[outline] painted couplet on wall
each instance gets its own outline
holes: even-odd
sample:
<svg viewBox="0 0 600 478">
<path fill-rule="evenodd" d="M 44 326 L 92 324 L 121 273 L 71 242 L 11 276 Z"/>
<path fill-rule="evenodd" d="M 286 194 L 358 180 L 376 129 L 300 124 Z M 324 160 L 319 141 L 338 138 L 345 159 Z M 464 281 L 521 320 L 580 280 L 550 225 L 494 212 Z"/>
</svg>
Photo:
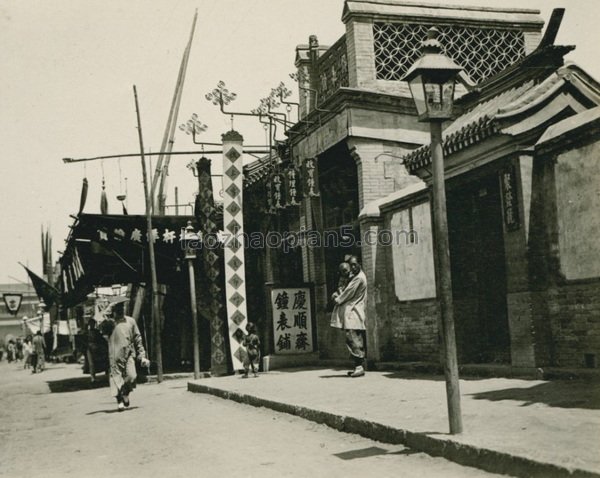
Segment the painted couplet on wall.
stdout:
<svg viewBox="0 0 600 478">
<path fill-rule="evenodd" d="M 226 296 L 228 332 L 233 370 L 241 370 L 243 366 L 243 358 L 246 353 L 242 343 L 246 330 L 247 319 L 246 300 L 245 273 L 243 231 L 243 164 L 242 160 L 243 146 L 243 137 L 237 132 L 232 130 L 222 135 L 223 150 L 223 220 L 225 237 L 224 252 Z"/>
</svg>

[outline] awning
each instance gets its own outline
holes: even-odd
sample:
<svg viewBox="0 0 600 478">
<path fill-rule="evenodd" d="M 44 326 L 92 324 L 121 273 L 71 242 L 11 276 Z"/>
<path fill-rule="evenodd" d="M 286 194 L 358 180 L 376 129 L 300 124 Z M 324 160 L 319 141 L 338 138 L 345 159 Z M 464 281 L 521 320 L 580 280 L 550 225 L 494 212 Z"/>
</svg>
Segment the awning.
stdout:
<svg viewBox="0 0 600 478">
<path fill-rule="evenodd" d="M 152 216 L 153 235 L 148 239 L 146 217 L 141 215 L 107 215 L 81 214 L 76 218 L 67 242 L 66 250 L 60 260 L 61 267 L 59 281 L 63 306 L 73 306 L 85 300 L 86 296 L 97 286 L 108 286 L 118 283 L 131 283 L 150 282 L 150 272 L 148 246 L 149 240 L 153 241 L 156 261 L 157 277 L 159 283 L 170 283 L 175 273 L 180 273 L 180 264 L 183 254 L 180 242 L 181 232 L 189 220 L 197 231 L 197 220 L 192 216 Z"/>
</svg>

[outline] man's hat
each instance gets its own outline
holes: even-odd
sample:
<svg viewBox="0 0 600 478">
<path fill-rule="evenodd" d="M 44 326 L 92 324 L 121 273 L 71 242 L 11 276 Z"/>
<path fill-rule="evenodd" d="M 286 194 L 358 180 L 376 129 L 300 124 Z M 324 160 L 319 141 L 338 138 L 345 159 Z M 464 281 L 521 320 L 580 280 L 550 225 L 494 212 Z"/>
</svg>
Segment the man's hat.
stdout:
<svg viewBox="0 0 600 478">
<path fill-rule="evenodd" d="M 129 298 L 125 296 L 109 296 L 108 299 L 110 305 L 113 306 L 129 301 Z"/>
</svg>

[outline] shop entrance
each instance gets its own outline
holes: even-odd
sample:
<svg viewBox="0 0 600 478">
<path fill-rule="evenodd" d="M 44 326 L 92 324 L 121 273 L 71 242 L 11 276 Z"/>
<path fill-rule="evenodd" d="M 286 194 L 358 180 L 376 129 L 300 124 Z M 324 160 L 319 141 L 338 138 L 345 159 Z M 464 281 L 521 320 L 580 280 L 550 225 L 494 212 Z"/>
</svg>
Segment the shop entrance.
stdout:
<svg viewBox="0 0 600 478">
<path fill-rule="evenodd" d="M 355 255 L 360 258 L 360 249 L 359 242 L 360 230 L 358 222 L 359 205 L 358 200 L 358 177 L 356 164 L 345 144 L 341 143 L 319 158 L 319 185 L 321 194 L 322 214 L 323 220 L 321 236 L 325 259 L 326 278 L 328 297 L 335 291 L 339 279 L 338 267 L 347 255 Z"/>
<path fill-rule="evenodd" d="M 510 363 L 510 339 L 507 313 L 506 294 L 506 275 L 501 200 L 498 174 L 492 174 L 466 183 L 454 186 L 448 193 L 448 215 L 455 321 L 459 359 L 463 363 Z"/>
</svg>

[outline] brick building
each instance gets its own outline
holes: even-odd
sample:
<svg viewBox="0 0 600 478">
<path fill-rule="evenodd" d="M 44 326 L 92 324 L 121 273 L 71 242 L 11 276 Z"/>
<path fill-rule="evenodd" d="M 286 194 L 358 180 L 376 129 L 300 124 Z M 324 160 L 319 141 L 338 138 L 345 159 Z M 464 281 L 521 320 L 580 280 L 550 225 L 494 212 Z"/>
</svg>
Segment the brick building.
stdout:
<svg viewBox="0 0 600 478">
<path fill-rule="evenodd" d="M 27 284 L 12 283 L 8 284 L 0 284 L 0 293 L 4 294 L 18 294 L 22 295 L 19 311 L 16 315 L 11 314 L 7 308 L 3 300 L 0 301 L 0 346 L 6 346 L 6 337 L 9 336 L 13 338 L 26 335 L 26 331 L 23 326 L 23 317 L 28 316 L 30 317 L 35 316 L 39 304 L 39 300 L 32 286 Z"/>
<path fill-rule="evenodd" d="M 315 36 L 295 50 L 300 92 L 300 120 L 288 132 L 288 148 L 277 161 L 260 161 L 246 168 L 246 187 L 249 204 L 245 214 L 246 231 L 301 231 L 338 232 L 338 243 L 251 251 L 247 271 L 257 271 L 248 294 L 250 316 L 265 317 L 261 289 L 264 283 L 314 283 L 319 357 L 324 359 L 348 356 L 338 331 L 329 327 L 329 299 L 336 285 L 337 266 L 348 253 L 360 255 L 368 280 L 368 355 L 375 361 L 439 361 L 438 318 L 430 203 L 429 125 L 419 122 L 408 87 L 400 78 L 420 55 L 420 43 L 431 26 L 438 27 L 446 53 L 465 68 L 457 94 L 458 117 L 444 126 L 451 254 L 459 360 L 463 363 L 505 363 L 520 367 L 547 365 L 595 366 L 600 344 L 598 298 L 600 267 L 596 237 L 600 223 L 594 213 L 599 205 L 597 186 L 600 172 L 597 160 L 600 86 L 581 69 L 562 60 L 571 47 L 553 46 L 552 30 L 542 38 L 543 21 L 536 10 L 438 6 L 389 0 L 345 1 L 342 18 L 347 31 L 332 47 L 320 46 Z M 318 194 L 303 194 L 298 205 L 268 206 L 264 217 L 252 213 L 263 206 L 265 194 L 276 175 L 305 170 L 307 163 L 315 166 Z"/>
</svg>

